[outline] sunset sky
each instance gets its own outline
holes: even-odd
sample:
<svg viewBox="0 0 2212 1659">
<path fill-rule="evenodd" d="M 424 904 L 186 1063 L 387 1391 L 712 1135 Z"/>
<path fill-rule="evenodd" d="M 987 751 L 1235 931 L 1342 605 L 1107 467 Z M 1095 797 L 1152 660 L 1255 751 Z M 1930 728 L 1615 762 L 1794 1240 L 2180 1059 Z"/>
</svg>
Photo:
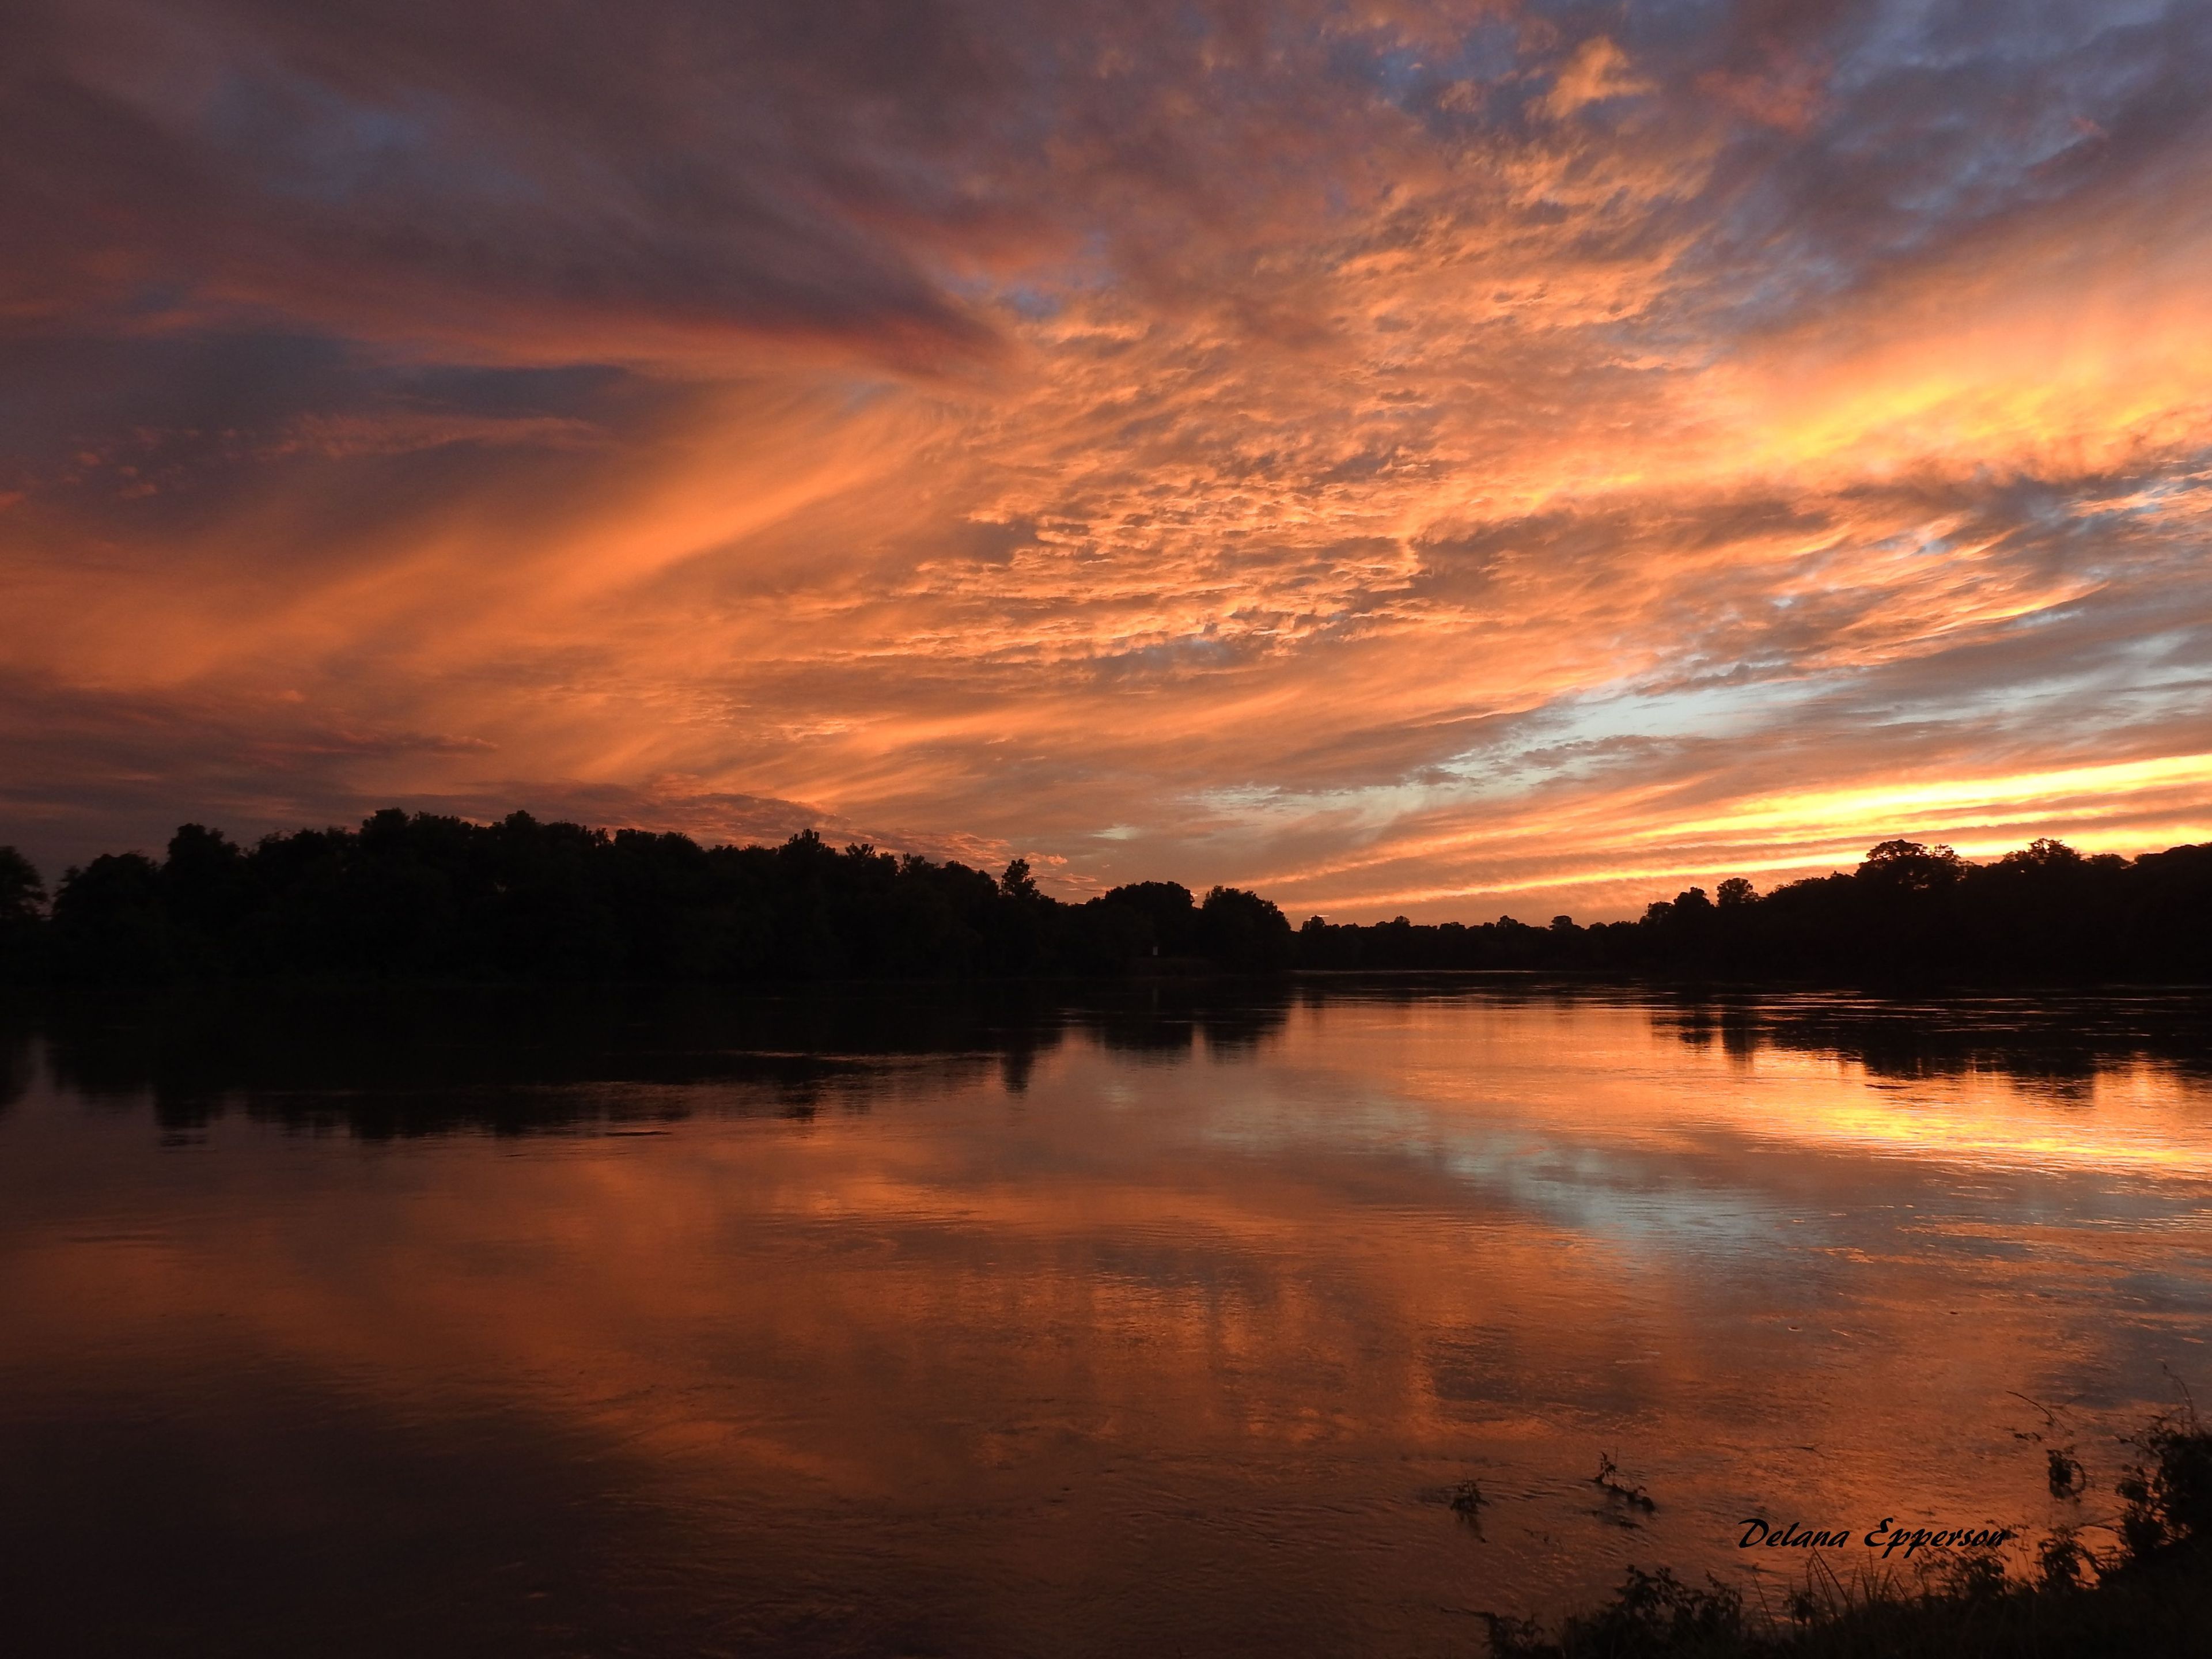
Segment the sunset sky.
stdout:
<svg viewBox="0 0 2212 1659">
<path fill-rule="evenodd" d="M 1848 869 L 1872 840 L 1902 833 L 1987 857 L 2042 834 L 2124 854 L 2212 837 L 2212 15 L 2203 0 L 1574 4 L 727 0 L 24 0 L 0 27 L 0 827 L 47 871 L 201 819 L 241 838 L 396 805 L 486 817 L 513 810 L 741 840 L 823 833 L 990 866 L 1021 854 L 1066 897 L 1144 878 L 1256 886 L 1298 918 L 1618 916 L 1688 883 Z"/>
</svg>

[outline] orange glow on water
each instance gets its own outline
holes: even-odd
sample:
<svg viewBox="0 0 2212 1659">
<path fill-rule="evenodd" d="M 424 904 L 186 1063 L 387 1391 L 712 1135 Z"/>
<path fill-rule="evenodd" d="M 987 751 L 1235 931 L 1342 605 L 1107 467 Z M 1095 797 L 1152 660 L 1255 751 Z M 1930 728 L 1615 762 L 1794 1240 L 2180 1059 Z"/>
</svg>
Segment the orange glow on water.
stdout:
<svg viewBox="0 0 2212 1659">
<path fill-rule="evenodd" d="M 2043 1077 L 2021 1032 L 2079 1036 L 2065 1012 L 1994 1006 L 1983 1061 L 1880 1068 L 1838 1047 L 1910 1013 L 1866 1006 L 1838 1040 L 1784 1040 L 1791 1018 L 1854 1013 L 1840 999 L 1761 1006 L 1746 1025 L 1700 1034 L 1681 1007 L 1461 994 L 1304 1000 L 1258 1041 L 1132 1052 L 1080 1036 L 1040 1054 L 1018 1097 L 972 1062 L 849 1071 L 798 1121 L 744 1085 L 577 1083 L 550 1093 L 647 1115 L 516 1139 L 455 1131 L 381 1145 L 282 1132 L 233 1108 L 189 1145 L 164 1149 L 141 1103 L 111 1095 L 105 1111 L 43 1085 L 0 1123 L 0 1308 L 11 1334 L 0 1436 L 30 1423 L 149 1421 L 204 1448 L 251 1447 L 224 1480 L 301 1526 L 343 1499 L 285 1472 L 334 1436 L 401 1468 L 440 1468 L 448 1435 L 483 1445 L 490 1483 L 581 1472 L 554 1510 L 591 1533 L 596 1578 L 554 1595 L 670 1594 L 718 1616 L 820 1600 L 823 1578 L 861 1571 L 891 1601 L 913 1597 L 907 1571 L 975 1585 L 975 1606 L 1036 1626 L 973 1645 L 1050 1650 L 1103 1591 L 1126 1620 L 1348 1617 L 1366 1629 L 1432 1634 L 1460 1596 L 1513 1593 L 1532 1607 L 1586 1596 L 1658 1550 L 1679 1569 L 1743 1571 L 1731 1545 L 1741 1514 L 1778 1506 L 1852 1519 L 1910 1511 L 2040 1523 L 2051 1510 L 2038 1454 L 2010 1435 L 2012 1392 L 2059 1399 L 2095 1381 L 2094 1427 L 2132 1427 L 2160 1354 L 2186 1366 L 2203 1334 L 2198 1303 L 2131 1291 L 2197 1249 L 2212 1155 L 2203 1080 L 2148 1055 Z M 1588 1467 L 1602 1444 L 1664 1497 L 1632 1534 L 1593 1510 Z M 1492 1499 L 1481 1548 L 1457 1530 L 1437 1494 L 1475 1474 Z M 354 1508 L 344 1535 L 369 1541 L 387 1517 Z"/>
</svg>

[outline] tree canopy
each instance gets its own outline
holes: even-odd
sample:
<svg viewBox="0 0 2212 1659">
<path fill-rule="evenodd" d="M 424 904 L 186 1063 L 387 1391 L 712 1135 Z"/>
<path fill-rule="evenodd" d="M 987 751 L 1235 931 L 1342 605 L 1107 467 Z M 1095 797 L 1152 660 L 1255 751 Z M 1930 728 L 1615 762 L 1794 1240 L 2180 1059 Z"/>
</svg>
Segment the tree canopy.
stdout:
<svg viewBox="0 0 2212 1659">
<path fill-rule="evenodd" d="M 962 863 L 829 843 L 809 830 L 777 846 L 703 846 L 682 835 L 542 822 L 519 811 L 491 824 L 388 809 L 353 829 L 301 830 L 241 846 L 206 825 L 181 825 L 160 859 L 111 853 L 65 872 L 50 902 L 37 871 L 12 848 L 0 848 L 0 975 L 14 981 L 117 983 L 230 979 L 798 981 L 844 978 L 951 979 L 1330 969 L 1535 969 L 1658 973 L 1728 979 L 2212 980 L 2212 846 L 2179 847 L 2130 860 L 2041 840 L 1986 865 L 1909 839 L 1884 840 L 1853 871 L 1790 883 L 1762 896 L 1740 875 L 1652 902 L 1639 921 L 1581 926 L 1560 915 L 1541 928 L 1518 921 L 1343 924 L 1313 916 L 1294 933 L 1279 907 L 1254 891 L 1215 885 L 1200 900 L 1178 883 L 1147 880 L 1076 903 L 1044 893 L 1021 858 L 996 876 Z"/>
</svg>

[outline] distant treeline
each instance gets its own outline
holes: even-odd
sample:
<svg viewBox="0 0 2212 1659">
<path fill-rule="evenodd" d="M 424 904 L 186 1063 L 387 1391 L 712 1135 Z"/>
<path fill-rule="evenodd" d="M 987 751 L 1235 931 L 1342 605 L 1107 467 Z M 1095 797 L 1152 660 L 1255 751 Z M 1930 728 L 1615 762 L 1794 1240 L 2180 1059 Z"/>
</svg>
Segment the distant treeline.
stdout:
<svg viewBox="0 0 2212 1659">
<path fill-rule="evenodd" d="M 492 825 L 387 809 L 358 828 L 275 834 L 246 848 L 198 824 L 179 828 L 161 859 L 109 854 L 65 873 L 50 902 L 36 871 L 11 848 L 0 848 L 0 978 L 73 983 L 284 979 L 526 981 L 1021 978 L 1327 969 L 1520 969 L 1689 975 L 1718 979 L 2212 980 L 2212 844 L 2125 859 L 2041 841 L 1986 866 L 1908 841 L 1883 842 L 1852 873 L 1797 881 L 1762 896 L 1741 878 L 1652 904 L 1639 921 L 1607 923 L 1338 924 L 1315 916 L 1295 931 L 1277 905 L 1248 890 L 1215 886 L 1200 899 L 1174 882 L 1133 883 L 1078 904 L 1042 894 L 1020 859 L 997 877 L 960 863 L 829 844 L 808 830 L 776 847 L 702 847 L 682 835 L 595 830 L 514 814 Z"/>
<path fill-rule="evenodd" d="M 2130 860 L 2111 854 L 2084 856 L 2061 842 L 2040 839 L 1990 864 L 1971 863 L 1947 847 L 1893 839 L 1875 845 L 1855 871 L 1790 882 L 1762 896 L 1740 876 L 1650 904 L 1640 920 L 1579 927 L 1563 915 L 1541 929 L 1505 918 L 1478 927 L 1393 921 L 1358 927 L 1310 921 L 1298 932 L 1298 964 L 1316 968 L 1538 968 L 1645 972 L 1736 980 L 1909 980 L 1943 982 L 2145 981 L 2212 983 L 2212 844 L 2179 847 Z"/>
</svg>

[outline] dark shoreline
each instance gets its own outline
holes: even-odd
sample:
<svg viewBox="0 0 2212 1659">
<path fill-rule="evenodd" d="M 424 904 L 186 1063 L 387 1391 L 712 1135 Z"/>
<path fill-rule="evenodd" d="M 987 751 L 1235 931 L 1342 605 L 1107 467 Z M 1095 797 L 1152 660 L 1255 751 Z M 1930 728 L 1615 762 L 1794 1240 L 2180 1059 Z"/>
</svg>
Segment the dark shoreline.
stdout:
<svg viewBox="0 0 2212 1659">
<path fill-rule="evenodd" d="M 1218 885 L 1200 896 L 1172 881 L 1130 883 L 1078 903 L 1044 892 L 1020 858 L 995 876 L 963 864 L 830 844 L 805 831 L 775 847 L 702 846 L 680 835 L 540 823 L 520 812 L 490 824 L 388 809 L 350 829 L 304 830 L 242 847 L 204 825 L 182 825 L 159 860 L 135 853 L 104 855 L 64 873 L 50 899 L 40 873 L 11 848 L 0 848 L 0 982 L 88 985 L 288 981 L 795 985 L 851 981 L 1177 981 L 1223 974 L 1518 971 L 1770 989 L 1824 985 L 1911 989 L 2212 983 L 2212 845 L 2179 847 L 2129 860 L 2040 841 L 1984 866 L 1909 840 L 1881 842 L 1853 872 L 1792 882 L 1762 896 L 1741 877 L 1655 901 L 1632 922 L 1523 921 L 1334 923 L 1317 915 L 1297 925 L 1260 893 Z"/>
<path fill-rule="evenodd" d="M 2212 1652 L 2212 1434 L 2186 1404 L 2178 1414 L 2158 1417 L 2128 1441 L 2137 1457 L 2112 1489 L 2124 1504 L 2109 1549 L 2094 1551 L 2069 1527 L 2040 1539 L 2034 1570 L 2024 1576 L 2009 1573 L 1994 1551 L 1972 1549 L 1948 1555 L 1915 1578 L 1879 1565 L 1840 1576 L 1826 1556 L 1814 1556 L 1779 1619 L 1771 1608 L 1747 1611 L 1741 1594 L 1714 1579 L 1703 1587 L 1684 1583 L 1668 1571 L 1629 1569 L 1622 1587 L 1601 1607 L 1568 1615 L 1555 1631 L 1512 1615 L 1485 1614 L 1494 1659 L 2135 1659 Z M 2080 1468 L 2052 1454 L 2053 1497 L 2081 1496 Z"/>
</svg>

